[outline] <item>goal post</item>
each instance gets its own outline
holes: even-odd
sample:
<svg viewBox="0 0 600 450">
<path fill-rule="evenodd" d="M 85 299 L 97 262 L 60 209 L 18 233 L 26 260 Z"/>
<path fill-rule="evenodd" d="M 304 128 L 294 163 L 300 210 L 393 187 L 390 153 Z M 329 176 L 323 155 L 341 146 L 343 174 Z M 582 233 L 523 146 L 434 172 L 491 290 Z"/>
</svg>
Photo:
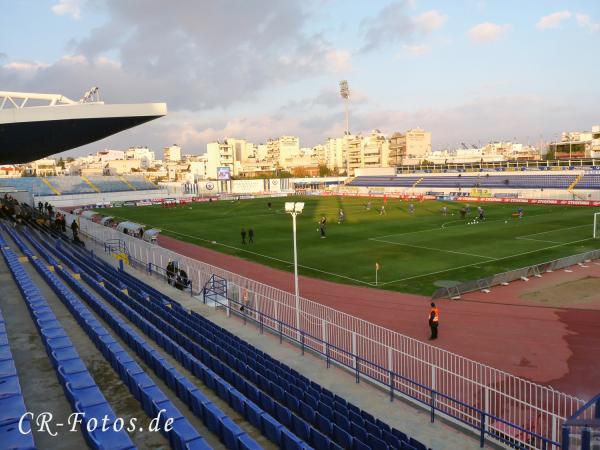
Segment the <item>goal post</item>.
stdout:
<svg viewBox="0 0 600 450">
<path fill-rule="evenodd" d="M 600 238 L 600 230 L 598 230 L 598 228 L 600 225 L 600 212 L 596 212 L 598 213 L 594 213 L 593 230 L 593 238 Z"/>
</svg>

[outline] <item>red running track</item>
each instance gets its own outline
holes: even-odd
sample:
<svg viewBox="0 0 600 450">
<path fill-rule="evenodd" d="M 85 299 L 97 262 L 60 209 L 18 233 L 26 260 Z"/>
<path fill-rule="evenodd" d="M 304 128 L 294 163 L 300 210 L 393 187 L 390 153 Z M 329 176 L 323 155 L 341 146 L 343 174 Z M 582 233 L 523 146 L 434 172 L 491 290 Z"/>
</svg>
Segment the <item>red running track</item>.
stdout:
<svg viewBox="0 0 600 450">
<path fill-rule="evenodd" d="M 519 297 L 522 293 L 542 288 L 550 284 L 590 276 L 600 277 L 600 265 L 592 265 L 586 269 L 575 266 L 572 273 L 558 272 L 525 283 L 520 281 L 494 288 L 490 294 L 469 294 L 459 301 L 439 300 L 440 316 L 439 338 L 434 345 L 538 383 L 545 384 L 583 399 L 587 399 L 600 392 L 600 309 L 577 309 L 555 308 L 526 304 Z M 300 276 L 300 290 L 303 297 L 323 304 L 420 340 L 427 340 L 429 335 L 428 320 L 430 298 L 376 289 L 346 285 Z M 159 236 L 159 244 L 178 253 L 208 263 L 289 292 L 294 291 L 293 274 L 164 236 Z"/>
</svg>

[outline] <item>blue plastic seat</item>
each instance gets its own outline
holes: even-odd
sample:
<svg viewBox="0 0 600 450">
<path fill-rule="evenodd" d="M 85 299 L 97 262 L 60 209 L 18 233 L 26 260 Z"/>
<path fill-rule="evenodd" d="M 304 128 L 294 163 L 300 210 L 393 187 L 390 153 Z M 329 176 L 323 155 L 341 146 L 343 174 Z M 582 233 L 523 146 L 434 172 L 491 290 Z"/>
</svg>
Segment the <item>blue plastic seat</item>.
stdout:
<svg viewBox="0 0 600 450">
<path fill-rule="evenodd" d="M 309 442 L 311 446 L 315 448 L 315 450 L 329 450 L 331 442 L 329 438 L 317 430 L 311 427 L 310 430 L 310 438 Z"/>
<path fill-rule="evenodd" d="M 342 447 L 347 449 L 351 449 L 353 442 L 353 438 L 350 433 L 347 432 L 337 425 L 333 423 L 332 428 L 332 432 L 335 443 L 336 442 Z"/>
<path fill-rule="evenodd" d="M 427 450 L 427 447 L 422 443 L 416 439 L 412 437 L 409 440 L 409 444 L 415 448 L 417 450 Z"/>
<path fill-rule="evenodd" d="M 28 450 L 35 450 L 35 446 L 32 433 L 26 434 L 21 433 L 17 421 L 6 425 L 0 425 L 0 442 L 3 448 L 9 449 Z M 22 423 L 22 429 L 26 432 L 31 429 L 30 420 L 26 419 Z"/>
<path fill-rule="evenodd" d="M 319 413 L 316 413 L 315 416 L 316 425 L 319 430 L 324 433 L 328 435 L 331 433 L 331 429 L 332 425 L 331 421 L 327 418 Z"/>
<path fill-rule="evenodd" d="M 14 395 L 8 396 L 0 397 L 0 425 L 6 424 L 18 421 L 26 411 L 26 408 L 23 399 L 22 395 Z"/>
<path fill-rule="evenodd" d="M 385 441 L 373 435 L 374 434 L 369 434 L 368 439 L 368 445 L 374 450 L 388 450 L 388 446 Z"/>
<path fill-rule="evenodd" d="M 281 442 L 281 431 L 284 427 L 276 421 L 273 417 L 267 414 L 262 414 L 261 420 L 262 430 L 266 437 L 274 443 L 280 446 Z"/>
<path fill-rule="evenodd" d="M 303 420 L 296 415 L 292 415 L 292 429 L 294 433 L 304 441 L 308 442 L 310 438 L 310 426 Z"/>
<path fill-rule="evenodd" d="M 275 416 L 278 421 L 287 428 L 291 428 L 292 424 L 292 415 L 288 408 L 278 403 L 275 403 Z"/>
</svg>

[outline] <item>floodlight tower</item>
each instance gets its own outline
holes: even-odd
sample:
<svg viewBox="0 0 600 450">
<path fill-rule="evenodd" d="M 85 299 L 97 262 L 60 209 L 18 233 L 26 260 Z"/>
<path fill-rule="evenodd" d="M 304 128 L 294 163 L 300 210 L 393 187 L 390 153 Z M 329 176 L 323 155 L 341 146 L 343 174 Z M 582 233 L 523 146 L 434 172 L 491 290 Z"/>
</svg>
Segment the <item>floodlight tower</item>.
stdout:
<svg viewBox="0 0 600 450">
<path fill-rule="evenodd" d="M 340 92 L 341 97 L 344 99 L 345 107 L 345 134 L 347 137 L 350 133 L 349 128 L 349 109 L 348 105 L 349 101 L 349 94 L 350 96 L 349 88 L 347 80 L 343 80 L 339 82 Z M 346 160 L 346 176 L 349 176 L 349 145 L 347 149 Z"/>
<path fill-rule="evenodd" d="M 294 261 L 294 276 L 295 292 L 296 314 L 296 327 L 299 338 L 300 336 L 300 305 L 299 296 L 298 273 L 297 248 L 296 229 L 296 216 L 302 213 L 304 206 L 304 202 L 285 202 L 285 212 L 290 214 L 292 216 L 293 228 L 293 239 Z"/>
</svg>

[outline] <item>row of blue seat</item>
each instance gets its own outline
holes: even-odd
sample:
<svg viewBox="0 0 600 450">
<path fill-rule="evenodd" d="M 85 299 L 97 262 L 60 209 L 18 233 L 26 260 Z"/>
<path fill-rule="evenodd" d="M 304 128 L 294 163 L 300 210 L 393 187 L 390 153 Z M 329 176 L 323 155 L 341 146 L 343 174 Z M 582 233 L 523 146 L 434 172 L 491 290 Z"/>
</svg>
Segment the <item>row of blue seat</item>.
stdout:
<svg viewBox="0 0 600 450">
<path fill-rule="evenodd" d="M 0 441 L 3 447 L 23 450 L 30 449 L 34 449 L 35 445 L 32 432 L 26 435 L 17 434 L 19 424 L 18 423 L 27 411 L 13 358 L 8 341 L 8 337 L 3 316 L 0 310 Z M 31 426 L 27 420 L 24 425 L 27 427 Z"/>
<path fill-rule="evenodd" d="M 101 423 L 106 417 L 106 424 L 111 425 L 115 422 L 116 416 L 81 359 L 74 346 L 38 288 L 26 272 L 15 253 L 5 246 L 7 242 L 0 242 L 4 258 L 26 303 L 67 397 L 75 411 L 83 414 L 83 423 L 82 430 L 89 445 L 95 449 L 134 449 L 134 445 L 125 431 L 116 431 L 111 427 L 107 430 L 92 427 L 88 428 L 88 424 L 92 420 L 96 420 L 96 424 Z M 11 440 L 19 439 L 15 446 L 19 447 L 27 445 L 20 439 L 31 439 L 28 435 L 21 434 L 18 428 L 13 426 L 13 430 L 10 435 L 1 437 Z"/>
<path fill-rule="evenodd" d="M 188 406 L 193 413 L 202 419 L 207 427 L 212 431 L 217 434 L 229 449 L 254 449 L 261 447 L 255 442 L 221 410 L 212 402 L 207 399 L 197 387 L 168 362 L 155 350 L 144 342 L 141 337 L 120 319 L 115 317 L 96 297 L 70 274 L 59 266 L 56 270 L 79 295 L 114 329 L 144 360 Z M 214 375 L 204 366 L 198 367 L 194 360 L 182 358 L 181 354 L 176 352 L 177 345 L 165 346 L 173 356 L 187 368 L 195 373 L 203 373 L 203 379 L 207 385 Z M 82 277 L 88 284 L 101 286 L 86 273 L 81 273 Z M 127 311 L 121 311 L 130 319 L 135 320 Z M 40 253 L 45 255 L 46 251 L 40 247 Z M 40 244 L 32 240 L 32 244 L 36 247 Z M 220 381 L 216 379 L 213 383 Z"/>
<path fill-rule="evenodd" d="M 356 178 L 349 183 L 350 186 L 375 187 L 409 187 L 414 185 L 419 180 L 418 187 L 454 187 L 469 188 L 473 187 L 494 188 L 557 188 L 561 189 L 566 188 L 575 181 L 576 175 L 559 175 L 551 174 L 549 175 L 531 175 L 527 176 L 521 175 L 483 176 L 460 176 L 456 175 L 450 176 L 424 176 L 420 182 L 418 177 L 375 177 L 365 176 Z"/>
<path fill-rule="evenodd" d="M 83 300 L 87 302 L 101 318 L 107 322 L 119 335 L 187 405 L 193 413 L 202 419 L 207 427 L 219 437 L 230 450 L 257 449 L 261 447 L 253 440 L 222 411 L 212 402 L 207 399 L 198 388 L 164 359 L 161 354 L 150 346 L 124 321 L 116 316 L 72 275 L 60 266 L 56 266 L 55 270 Z M 153 404 L 159 403 L 164 409 L 167 398 L 157 387 L 149 385 L 150 379 L 143 374 L 147 381 L 141 385 L 146 387 L 142 391 L 152 387 L 150 403 L 142 398 L 142 405 L 154 412 Z M 24 235 L 45 259 L 55 261 L 41 245 L 25 233 Z M 209 448 L 206 444 L 195 439 L 192 443 L 188 442 L 184 448 Z M 136 364 L 127 363 L 127 370 L 132 370 L 137 378 L 141 377 L 137 372 L 143 370 Z M 171 405 L 167 410 L 176 414 L 175 426 L 184 417 Z M 106 347 L 105 339 L 93 339 L 99 345 Z M 132 391 L 139 401 L 138 388 Z M 83 278 L 87 279 L 87 274 L 83 273 Z M 115 369 L 119 374 L 124 371 Z M 191 427 L 188 423 L 188 434 Z M 182 448 L 176 444 L 175 448 Z M 110 345 L 109 350 L 115 346 Z"/>
<path fill-rule="evenodd" d="M 308 386 L 308 380 L 301 380 L 299 374 L 287 373 L 287 377 L 280 380 L 277 387 L 267 380 L 276 380 L 280 376 L 258 363 L 255 369 L 243 367 L 236 367 L 236 361 L 252 364 L 252 357 L 246 359 L 247 349 L 240 349 L 245 343 L 238 340 L 232 345 L 226 342 L 219 344 L 220 336 L 212 335 L 205 339 L 194 328 L 190 323 L 182 323 L 191 317 L 176 302 L 172 301 L 166 305 L 163 297 L 159 298 L 146 297 L 147 293 L 135 294 L 135 285 L 140 283 L 125 273 L 115 271 L 107 264 L 105 268 L 99 260 L 88 260 L 86 264 L 94 266 L 90 273 L 96 274 L 117 284 L 114 293 L 126 302 L 137 301 L 138 305 L 130 305 L 146 318 L 162 329 L 182 346 L 194 352 L 194 345 L 182 338 L 180 332 L 184 332 L 211 351 L 215 357 L 219 356 L 223 361 L 246 377 L 254 378 L 253 382 L 278 401 L 285 402 L 282 386 L 288 386 L 292 394 L 299 398 L 294 402 L 288 401 L 286 406 L 302 415 L 301 402 L 305 402 L 305 411 L 316 410 L 319 406 L 320 412 L 314 415 L 309 412 L 305 413 L 314 425 L 321 424 L 321 429 L 331 436 L 346 443 L 348 439 L 340 438 L 344 434 L 334 426 L 341 427 L 344 432 L 358 435 L 358 442 L 368 442 L 373 446 L 376 438 L 395 448 L 400 448 L 402 443 L 411 444 L 416 448 L 426 448 L 416 440 L 409 440 L 405 434 L 395 429 L 395 435 L 389 427 L 366 413 L 359 414 L 360 410 L 352 405 L 354 410 L 350 412 L 342 398 L 337 398 L 338 402 L 343 402 L 343 410 L 333 412 L 332 408 L 334 400 L 333 393 L 330 398 L 324 395 L 322 402 L 308 392 L 318 390 Z M 160 320 L 146 310 L 151 308 L 154 313 L 161 313 L 156 308 L 164 307 L 164 314 L 180 314 L 180 321 L 169 315 L 171 325 Z M 290 425 L 285 413 L 276 414 L 281 410 L 271 411 L 285 424 Z M 118 290 L 128 285 L 129 297 Z M 281 369 L 281 365 L 269 362 L 275 370 Z M 303 384 L 302 389 L 295 386 L 294 382 Z M 208 362 L 219 374 L 219 366 L 215 367 Z M 154 300 L 155 304 L 147 302 L 147 298 Z M 231 371 L 224 370 L 224 375 L 230 374 Z M 276 404 L 266 403 L 277 409 Z M 351 427 L 351 415 L 355 416 Z M 379 443 L 376 447 L 381 449 L 383 444 Z M 330 421 L 330 425 L 325 426 L 326 421 Z M 113 273 L 107 273 L 106 270 L 113 270 Z M 256 355 L 256 359 L 264 357 Z M 250 390 L 249 397 L 253 398 Z M 329 405 L 325 404 L 329 398 Z M 248 375 L 247 371 L 254 375 Z M 258 396 L 257 401 L 262 400 Z M 196 326 L 197 330 L 202 329 Z"/>
</svg>

